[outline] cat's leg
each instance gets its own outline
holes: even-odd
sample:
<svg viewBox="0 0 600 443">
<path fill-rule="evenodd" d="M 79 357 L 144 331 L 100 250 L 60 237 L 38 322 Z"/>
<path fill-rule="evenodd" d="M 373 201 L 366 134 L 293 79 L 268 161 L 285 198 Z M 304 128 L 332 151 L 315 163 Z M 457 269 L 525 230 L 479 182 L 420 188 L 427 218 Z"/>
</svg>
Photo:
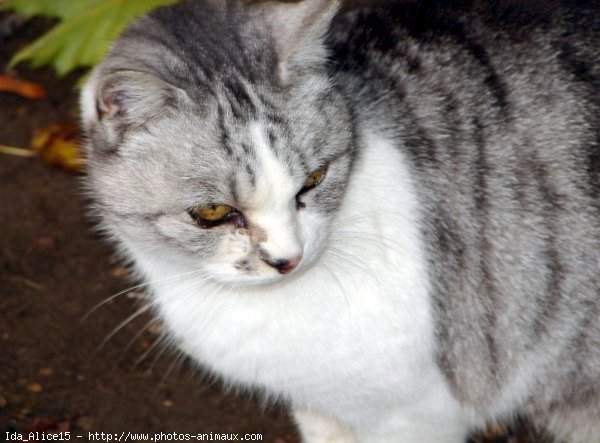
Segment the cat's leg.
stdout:
<svg viewBox="0 0 600 443">
<path fill-rule="evenodd" d="M 423 424 L 420 426 L 414 424 L 411 426 L 407 426 L 390 429 L 385 432 L 378 431 L 374 432 L 366 432 L 360 435 L 359 440 L 360 443 L 423 443 L 467 443 L 468 428 L 463 426 L 446 428 L 437 428 L 429 424 Z"/>
<path fill-rule="evenodd" d="M 450 410 L 448 414 L 425 413 L 421 414 L 408 413 L 404 410 L 390 411 L 386 414 L 382 414 L 376 424 L 357 431 L 357 440 L 362 443 L 466 443 L 471 426 L 462 414 L 458 414 Z"/>
<path fill-rule="evenodd" d="M 345 427 L 337 421 L 318 413 L 304 409 L 294 409 L 293 413 L 295 421 L 299 427 L 302 438 L 304 443 L 359 443 L 351 430 Z"/>
<path fill-rule="evenodd" d="M 300 429 L 303 443 L 430 443 L 466 443 L 470 426 L 463 420 L 430 420 L 421 421 L 392 414 L 385 420 L 357 435 L 350 429 L 333 419 L 321 414 L 303 409 L 295 409 L 293 415 Z"/>
</svg>

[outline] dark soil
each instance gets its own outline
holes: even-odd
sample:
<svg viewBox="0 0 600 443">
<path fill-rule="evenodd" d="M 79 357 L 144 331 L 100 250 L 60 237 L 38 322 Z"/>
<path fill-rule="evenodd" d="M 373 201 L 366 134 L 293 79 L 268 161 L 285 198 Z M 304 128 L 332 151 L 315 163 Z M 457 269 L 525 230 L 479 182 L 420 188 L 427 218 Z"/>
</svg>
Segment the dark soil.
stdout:
<svg viewBox="0 0 600 443">
<path fill-rule="evenodd" d="M 262 433 L 268 442 L 282 436 L 288 443 L 298 440 L 282 409 L 272 407 L 265 414 L 256 402 L 224 393 L 217 384 L 204 383 L 184 361 L 172 367 L 177 355 L 158 346 L 146 353 L 160 335 L 151 329 L 141 334 L 128 349 L 128 344 L 149 321 L 149 316 L 141 315 L 118 332 L 98 351 L 99 346 L 111 331 L 140 306 L 139 301 L 127 295 L 120 296 L 102 306 L 83 321 L 84 315 L 97 304 L 132 284 L 106 244 L 94 235 L 91 223 L 86 220 L 83 200 L 79 195 L 79 176 L 47 167 L 38 160 L 2 155 L 0 161 L 0 440 L 5 438 L 5 431 L 39 429 L 70 429 L 82 435 L 89 431 L 175 432 Z M 58 79 L 45 70 L 32 70 L 19 66 L 19 76 L 43 84 L 50 95 L 48 100 L 32 101 L 0 92 L 0 144 L 27 147 L 34 129 L 55 122 L 78 122 L 77 99 L 74 84 L 79 75 Z M 0 72 L 4 70 L 8 56 L 47 26 L 44 21 L 34 21 L 0 44 Z"/>
<path fill-rule="evenodd" d="M 257 399 L 240 397 L 223 391 L 220 383 L 204 379 L 199 371 L 186 361 L 178 361 L 176 353 L 154 344 L 160 337 L 157 327 L 145 328 L 151 318 L 144 314 L 132 320 L 98 349 L 115 328 L 142 305 L 137 296 L 122 295 L 111 300 L 82 320 L 94 306 L 131 285 L 124 268 L 114 259 L 110 247 L 93 233 L 93 226 L 85 217 L 85 204 L 79 194 L 80 176 L 48 167 L 36 158 L 23 158 L 0 154 L 0 440 L 5 440 L 6 432 L 45 431 L 71 431 L 85 442 L 89 432 L 120 432 L 261 433 L 267 443 L 282 439 L 287 443 L 299 442 L 298 436 L 282 408 L 275 406 L 263 407 Z M 78 122 L 77 98 L 74 86 L 79 74 L 59 80 L 47 70 L 32 70 L 19 65 L 18 76 L 43 84 L 49 93 L 48 100 L 31 101 L 6 93 L 0 93 L 0 144 L 27 147 L 34 129 L 55 122 Z M 0 43 L 0 72 L 4 72 L 9 55 L 49 27 L 47 22 L 35 19 Z M 518 431 L 523 437 L 487 441 L 534 442 L 525 426 Z"/>
</svg>

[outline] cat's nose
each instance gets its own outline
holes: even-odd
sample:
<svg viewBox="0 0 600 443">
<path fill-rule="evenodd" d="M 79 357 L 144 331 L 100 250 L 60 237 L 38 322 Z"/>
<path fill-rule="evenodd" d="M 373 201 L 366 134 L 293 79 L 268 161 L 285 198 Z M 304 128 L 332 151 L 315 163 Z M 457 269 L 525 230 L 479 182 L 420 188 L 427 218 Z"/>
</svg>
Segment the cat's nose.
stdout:
<svg viewBox="0 0 600 443">
<path fill-rule="evenodd" d="M 302 255 L 297 255 L 293 257 L 288 259 L 279 258 L 277 259 L 269 258 L 264 258 L 264 261 L 270 266 L 278 270 L 279 273 L 284 274 L 289 273 L 295 269 L 301 261 Z"/>
</svg>

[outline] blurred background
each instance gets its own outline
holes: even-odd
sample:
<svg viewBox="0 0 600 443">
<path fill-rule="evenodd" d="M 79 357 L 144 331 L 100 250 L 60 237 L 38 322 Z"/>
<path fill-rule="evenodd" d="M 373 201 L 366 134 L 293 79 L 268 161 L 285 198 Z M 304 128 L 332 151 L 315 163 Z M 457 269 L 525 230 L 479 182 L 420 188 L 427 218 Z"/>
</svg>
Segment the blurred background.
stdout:
<svg viewBox="0 0 600 443">
<path fill-rule="evenodd" d="M 92 223 L 86 219 L 85 201 L 80 192 L 80 181 L 84 168 L 77 150 L 77 83 L 85 72 L 84 67 L 100 57 L 111 36 L 81 37 L 76 24 L 63 31 L 70 17 L 58 11 L 35 11 L 33 0 L 12 1 L 21 12 L 0 11 L 0 441 L 9 433 L 72 431 L 75 436 L 95 432 L 260 433 L 267 442 L 296 443 L 300 440 L 281 405 L 265 405 L 249 395 L 226 392 L 218 380 L 211 380 L 161 343 L 161 326 L 145 313 L 127 321 L 144 303 L 143 291 L 134 290 L 112 297 L 135 284 L 108 245 L 94 233 Z M 521 421 L 510 429 L 498 423 L 473 438 L 473 442 L 544 442 Z M 123 26 L 130 18 L 131 9 L 124 15 L 103 17 Z M 29 62 L 8 66 L 13 55 L 45 67 L 34 69 Z M 54 6 L 77 4 L 80 0 L 69 2 L 56 0 Z M 49 31 L 55 32 L 63 24 L 62 34 L 47 37 Z M 346 2 L 348 8 L 369 0 Z M 84 23 L 84 28 L 93 33 L 96 28 Z M 92 48 L 84 47 L 83 42 L 92 42 Z"/>
</svg>

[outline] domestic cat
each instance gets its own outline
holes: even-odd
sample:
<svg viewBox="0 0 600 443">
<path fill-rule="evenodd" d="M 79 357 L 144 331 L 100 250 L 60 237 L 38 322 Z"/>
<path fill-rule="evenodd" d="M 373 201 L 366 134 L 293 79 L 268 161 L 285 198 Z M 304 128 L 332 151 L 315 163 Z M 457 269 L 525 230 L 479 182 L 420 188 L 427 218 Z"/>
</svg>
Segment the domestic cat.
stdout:
<svg viewBox="0 0 600 443">
<path fill-rule="evenodd" d="M 81 99 L 89 167 L 86 184 L 102 226 L 151 287 L 153 308 L 169 329 L 173 342 L 204 367 L 233 385 L 251 388 L 289 403 L 305 443 L 464 442 L 470 430 L 492 420 L 524 415 L 568 442 L 600 443 L 600 9 L 591 2 L 388 2 L 340 12 L 337 0 L 246 3 L 239 0 L 197 0 L 159 9 L 131 24 L 87 81 Z"/>
</svg>

